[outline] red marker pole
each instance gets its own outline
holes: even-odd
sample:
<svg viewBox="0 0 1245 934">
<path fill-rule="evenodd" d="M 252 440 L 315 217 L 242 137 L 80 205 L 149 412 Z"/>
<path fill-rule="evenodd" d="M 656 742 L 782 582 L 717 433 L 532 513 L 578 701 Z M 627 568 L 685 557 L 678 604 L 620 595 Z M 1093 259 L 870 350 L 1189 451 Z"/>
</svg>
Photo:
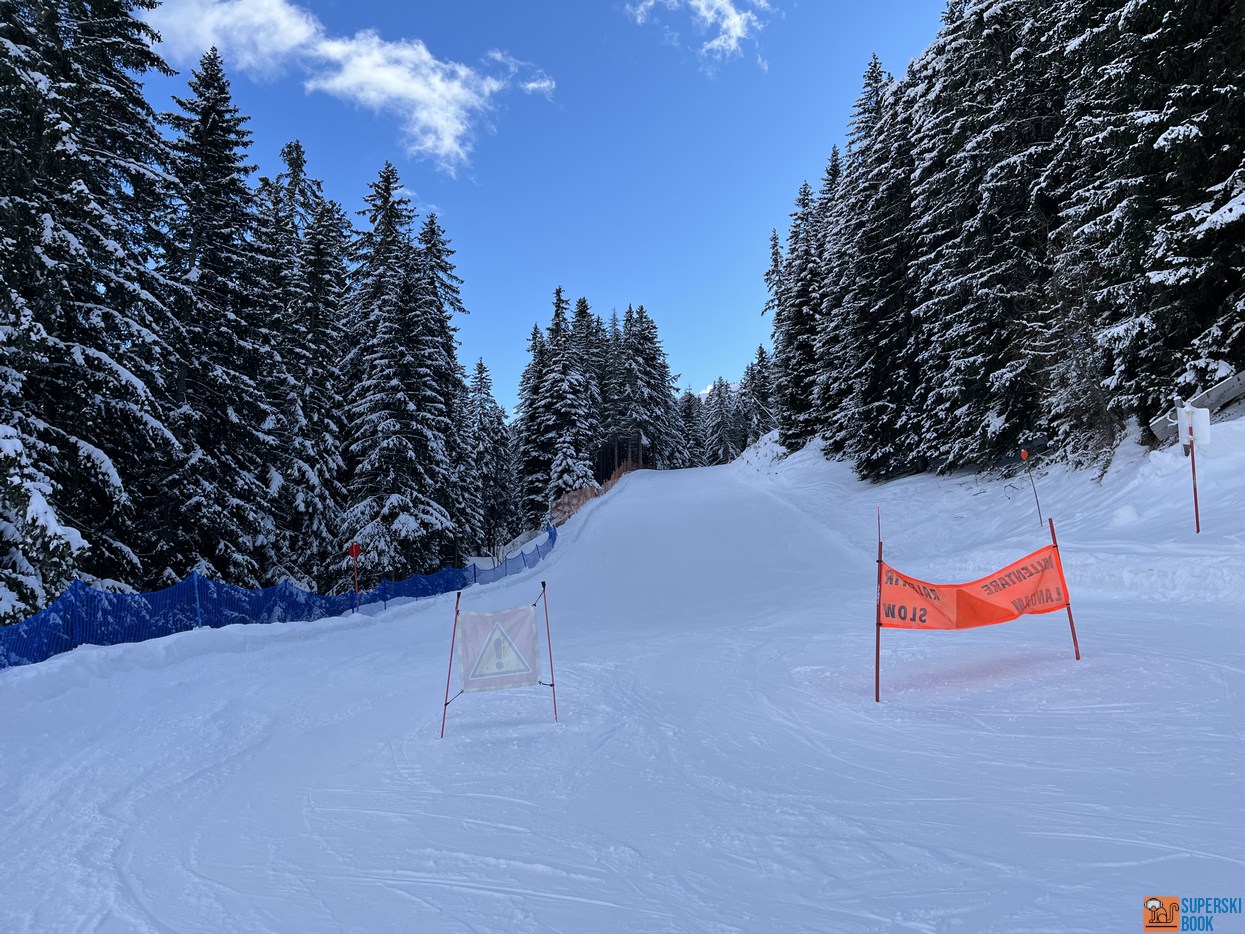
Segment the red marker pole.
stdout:
<svg viewBox="0 0 1245 934">
<path fill-rule="evenodd" d="M 1194 431 L 1192 421 L 1190 417 L 1189 430 L 1189 450 L 1191 462 L 1193 491 L 1193 500 L 1195 512 L 1195 533 L 1200 535 L 1200 516 L 1198 498 L 1198 493 L 1196 475 L 1196 460 L 1194 440 Z"/>
<path fill-rule="evenodd" d="M 362 550 L 360 545 L 356 542 L 352 542 L 348 548 L 347 552 L 353 560 L 354 578 L 354 596 L 355 594 L 354 607 L 356 613 L 359 606 L 358 565 L 358 560 Z"/>
<path fill-rule="evenodd" d="M 875 654 L 875 703 L 880 703 L 880 636 L 882 625 L 881 590 L 883 581 L 883 544 L 881 535 L 880 514 L 880 507 L 878 507 L 878 554 L 877 561 L 878 567 L 876 613 Z"/>
</svg>

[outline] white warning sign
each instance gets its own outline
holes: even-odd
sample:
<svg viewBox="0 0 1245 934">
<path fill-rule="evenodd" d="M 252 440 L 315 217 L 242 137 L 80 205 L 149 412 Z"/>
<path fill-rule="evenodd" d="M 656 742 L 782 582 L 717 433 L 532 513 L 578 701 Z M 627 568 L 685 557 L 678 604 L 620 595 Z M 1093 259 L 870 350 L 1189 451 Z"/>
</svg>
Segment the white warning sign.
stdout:
<svg viewBox="0 0 1245 934">
<path fill-rule="evenodd" d="M 1210 441 L 1211 415 L 1210 409 L 1191 406 L 1186 404 L 1184 407 L 1177 409 L 1177 419 L 1179 427 L 1179 437 L 1182 444 L 1188 446 L 1191 433 L 1198 448 L 1208 446 Z"/>
<path fill-rule="evenodd" d="M 484 691 L 536 684 L 540 677 L 540 669 L 534 607 L 529 606 L 492 613 L 461 613 L 459 617 L 459 657 L 463 692 Z"/>
</svg>

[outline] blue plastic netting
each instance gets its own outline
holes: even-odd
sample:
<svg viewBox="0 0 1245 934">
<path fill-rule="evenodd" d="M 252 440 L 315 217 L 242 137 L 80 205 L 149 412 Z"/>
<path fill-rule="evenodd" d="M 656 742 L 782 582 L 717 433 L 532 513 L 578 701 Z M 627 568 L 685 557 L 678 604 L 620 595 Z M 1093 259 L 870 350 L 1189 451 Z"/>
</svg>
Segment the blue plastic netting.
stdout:
<svg viewBox="0 0 1245 934">
<path fill-rule="evenodd" d="M 244 589 L 208 580 L 196 574 L 171 587 L 151 593 L 121 594 L 104 592 L 77 581 L 51 605 L 23 622 L 0 628 L 0 669 L 40 662 L 81 645 L 107 645 L 138 642 L 201 627 L 217 628 L 231 624 L 308 621 L 351 613 L 356 605 L 356 594 L 318 595 L 288 583 L 258 590 Z M 552 551 L 558 534 L 550 525 L 547 539 L 530 552 L 511 556 L 495 568 L 447 568 L 430 575 L 414 575 L 402 581 L 382 581 L 378 587 L 357 597 L 359 607 L 402 598 L 419 598 L 461 590 L 473 584 L 491 583 L 534 566 Z"/>
</svg>

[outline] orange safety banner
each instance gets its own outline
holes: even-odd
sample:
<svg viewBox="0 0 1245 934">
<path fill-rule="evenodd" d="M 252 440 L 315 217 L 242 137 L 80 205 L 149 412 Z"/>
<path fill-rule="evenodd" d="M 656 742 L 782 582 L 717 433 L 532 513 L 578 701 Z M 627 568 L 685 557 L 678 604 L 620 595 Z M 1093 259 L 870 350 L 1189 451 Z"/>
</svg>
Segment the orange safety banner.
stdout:
<svg viewBox="0 0 1245 934">
<path fill-rule="evenodd" d="M 964 629 L 1006 622 L 1030 613 L 1039 614 L 1064 609 L 1069 605 L 1069 596 L 1057 548 L 1051 544 L 979 580 L 962 584 L 934 584 L 902 574 L 883 562 L 881 575 L 879 619 L 882 628 L 919 629 Z"/>
</svg>

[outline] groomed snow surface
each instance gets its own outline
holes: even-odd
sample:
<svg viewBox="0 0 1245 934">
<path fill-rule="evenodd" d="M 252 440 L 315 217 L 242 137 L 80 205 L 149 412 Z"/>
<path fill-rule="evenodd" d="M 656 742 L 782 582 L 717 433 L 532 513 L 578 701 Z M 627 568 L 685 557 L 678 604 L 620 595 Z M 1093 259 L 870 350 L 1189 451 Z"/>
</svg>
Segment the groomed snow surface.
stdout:
<svg viewBox="0 0 1245 934">
<path fill-rule="evenodd" d="M 1027 479 L 917 478 L 871 487 L 811 450 L 780 460 L 765 446 L 729 467 L 632 475 L 565 525 L 553 555 L 532 572 L 462 593 L 463 609 L 483 612 L 534 602 L 547 579 L 560 722 L 543 687 L 461 696 L 449 706 L 446 739 L 439 739 L 454 594 L 353 618 L 186 633 L 138 645 L 80 649 L 44 664 L 0 672 L 0 930 L 7 932 L 958 932 L 1139 932 L 1146 895 L 1245 897 L 1245 420 L 1221 423 L 1197 457 L 1203 532 L 1195 536 L 1188 461 L 1177 447 L 1151 453 L 1127 443 L 1104 480 L 1054 467 L 1036 472 L 1043 511 L 1055 519 L 1084 660 L 1075 662 L 1064 612 L 963 632 L 882 632 L 882 704 L 873 703 L 876 511 L 880 504 L 887 561 L 931 582 L 972 581 L 1049 542 Z M 1243 916 L 1217 916 L 1215 931 L 1245 931 Z"/>
</svg>

